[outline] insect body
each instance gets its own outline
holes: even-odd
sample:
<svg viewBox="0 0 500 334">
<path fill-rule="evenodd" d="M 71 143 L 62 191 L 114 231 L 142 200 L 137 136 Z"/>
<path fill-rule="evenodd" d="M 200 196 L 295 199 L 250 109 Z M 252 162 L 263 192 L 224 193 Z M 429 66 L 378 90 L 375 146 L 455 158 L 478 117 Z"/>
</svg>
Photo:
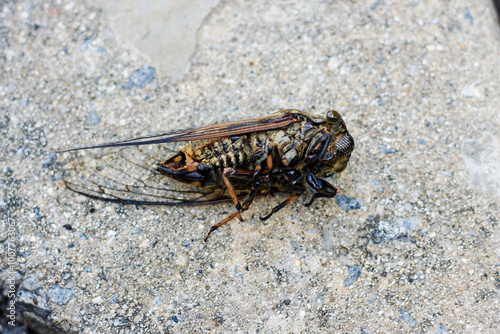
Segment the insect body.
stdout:
<svg viewBox="0 0 500 334">
<path fill-rule="evenodd" d="M 290 109 L 277 112 L 265 118 L 218 124 L 187 130 L 174 131 L 155 136 L 143 137 L 125 141 L 70 150 L 97 148 L 140 146 L 184 141 L 188 143 L 169 159 L 154 166 L 154 174 L 160 174 L 183 183 L 197 186 L 204 191 L 197 197 L 188 197 L 188 192 L 179 192 L 172 190 L 167 194 L 160 187 L 151 185 L 148 180 L 135 180 L 133 186 L 109 176 L 97 178 L 81 176 L 66 179 L 66 184 L 70 189 L 92 198 L 113 202 L 131 204 L 182 205 L 208 204 L 226 201 L 233 201 L 236 211 L 212 227 L 204 241 L 206 241 L 212 232 L 236 217 L 243 221 L 241 214 L 249 208 L 256 196 L 283 193 L 290 194 L 287 199 L 272 209 L 270 213 L 259 218 L 266 221 L 273 214 L 308 191 L 312 194 L 310 199 L 305 205 L 310 206 L 316 198 L 324 197 L 333 198 L 338 190 L 322 178 L 344 171 L 354 148 L 354 141 L 339 113 L 331 109 L 324 118 L 296 110 Z M 128 168 L 121 168 L 119 172 L 129 177 Z M 101 176 L 102 166 L 95 168 L 95 174 Z M 126 158 L 119 154 L 123 159 L 133 165 L 132 158 Z"/>
</svg>

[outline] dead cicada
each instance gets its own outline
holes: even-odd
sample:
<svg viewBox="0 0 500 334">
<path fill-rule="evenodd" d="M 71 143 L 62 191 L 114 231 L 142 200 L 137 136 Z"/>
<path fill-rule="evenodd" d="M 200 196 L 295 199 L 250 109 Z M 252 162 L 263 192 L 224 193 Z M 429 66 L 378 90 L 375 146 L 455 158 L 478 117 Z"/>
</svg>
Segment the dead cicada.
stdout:
<svg viewBox="0 0 500 334">
<path fill-rule="evenodd" d="M 115 203 L 145 205 L 199 205 L 233 201 L 236 211 L 212 227 L 206 237 L 205 242 L 212 232 L 237 217 L 243 222 L 241 214 L 249 208 L 256 196 L 284 193 L 290 196 L 259 219 L 265 220 L 307 191 L 312 194 L 305 206 L 310 206 L 317 197 L 333 198 L 336 194 L 336 188 L 322 178 L 342 172 L 346 167 L 354 147 L 354 141 L 339 113 L 333 110 L 327 112 L 324 118 L 296 110 L 289 109 L 276 112 L 264 118 L 210 125 L 186 130 L 176 130 L 162 134 L 111 143 L 68 150 L 73 151 L 101 148 L 105 150 L 96 157 L 81 157 L 78 161 L 85 161 L 70 167 L 64 175 L 65 186 L 74 191 L 91 198 Z M 166 154 L 163 143 L 187 142 L 176 154 L 162 162 L 157 160 Z M 179 181 L 179 185 L 166 184 L 163 176 Z M 199 188 L 180 189 L 181 184 L 195 185 Z"/>
</svg>

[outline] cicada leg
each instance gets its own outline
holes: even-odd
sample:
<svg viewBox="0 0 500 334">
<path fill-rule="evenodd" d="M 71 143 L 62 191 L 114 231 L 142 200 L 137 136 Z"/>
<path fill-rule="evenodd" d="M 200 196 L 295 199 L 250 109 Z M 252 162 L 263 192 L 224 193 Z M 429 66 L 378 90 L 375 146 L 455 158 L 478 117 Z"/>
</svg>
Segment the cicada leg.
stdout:
<svg viewBox="0 0 500 334">
<path fill-rule="evenodd" d="M 264 221 L 271 217 L 272 215 L 280 210 L 287 205 L 295 200 L 301 196 L 303 192 L 299 193 L 297 193 L 291 196 L 287 199 L 272 209 L 270 213 L 263 217 L 261 216 L 259 217 L 261 221 Z"/>
<path fill-rule="evenodd" d="M 270 146 L 268 151 L 267 160 L 267 169 L 266 167 L 263 173 L 260 168 L 256 171 L 249 171 L 236 169 L 229 167 L 224 168 L 222 175 L 223 180 L 228 190 L 229 194 L 238 211 L 230 215 L 212 227 L 204 240 L 207 241 L 211 233 L 236 217 L 242 222 L 245 220 L 241 217 L 241 213 L 247 210 L 250 206 L 258 192 L 263 185 L 263 181 L 267 181 L 271 190 L 271 185 L 270 176 L 273 170 L 273 161 L 272 152 L 275 148 L 274 146 Z M 243 201 L 243 205 L 242 206 L 232 184 L 228 176 L 252 176 L 255 180 L 250 191 Z"/>
<path fill-rule="evenodd" d="M 306 207 L 310 206 L 316 198 L 332 198 L 336 196 L 337 190 L 336 188 L 326 181 L 318 178 L 312 173 L 311 173 L 306 176 L 306 181 L 308 184 L 314 191 L 311 200 L 305 204 Z"/>
<path fill-rule="evenodd" d="M 256 180 L 249 194 L 245 198 L 241 206 L 238 200 L 237 208 L 238 211 L 230 215 L 212 227 L 204 240 L 206 242 L 213 231 L 217 230 L 219 228 L 229 222 L 240 214 L 248 209 L 252 202 L 255 196 L 261 188 L 262 184 L 261 180 Z M 236 197 L 237 200 L 239 199 Z"/>
<path fill-rule="evenodd" d="M 240 212 L 235 212 L 218 223 L 210 228 L 210 230 L 204 240 L 204 242 L 208 242 L 207 241 L 212 232 L 216 230 L 220 227 L 224 225 L 236 217 L 239 213 Z"/>
<path fill-rule="evenodd" d="M 234 203 L 236 207 L 237 212 L 236 215 L 242 223 L 244 220 L 241 215 L 242 209 L 241 205 L 238 198 L 236 194 L 233 186 L 230 180 L 229 179 L 228 175 L 245 176 L 253 176 L 254 173 L 250 171 L 240 170 L 229 167 L 225 167 L 223 171 L 222 177 L 225 184 L 229 192 L 229 194 Z"/>
</svg>

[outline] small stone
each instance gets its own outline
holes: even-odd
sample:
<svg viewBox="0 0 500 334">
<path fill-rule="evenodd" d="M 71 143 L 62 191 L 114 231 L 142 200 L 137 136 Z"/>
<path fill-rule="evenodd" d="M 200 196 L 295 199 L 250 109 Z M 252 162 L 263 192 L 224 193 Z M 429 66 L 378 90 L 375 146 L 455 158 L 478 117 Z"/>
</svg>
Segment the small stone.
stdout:
<svg viewBox="0 0 500 334">
<path fill-rule="evenodd" d="M 360 209 L 362 205 L 361 201 L 357 200 L 359 199 L 349 197 L 345 195 L 339 195 L 335 197 L 335 200 L 338 206 L 343 210 L 347 212 L 351 210 Z"/>
<path fill-rule="evenodd" d="M 340 62 L 337 58 L 333 57 L 328 60 L 327 66 L 330 71 L 334 71 L 335 70 L 339 67 L 341 63 Z"/>
<path fill-rule="evenodd" d="M 448 334 L 449 332 L 448 330 L 443 324 L 439 323 L 437 327 L 437 329 L 436 333 L 439 334 Z"/>
<path fill-rule="evenodd" d="M 113 325 L 117 327 L 123 325 L 123 317 L 117 317 L 114 321 Z"/>
<path fill-rule="evenodd" d="M 77 235 L 79 235 L 80 239 L 84 240 L 88 240 L 88 238 L 85 233 L 81 232 L 76 232 Z"/>
<path fill-rule="evenodd" d="M 139 228 L 135 227 L 131 230 L 131 235 L 133 235 L 143 233 L 143 230 Z"/>
<path fill-rule="evenodd" d="M 88 198 L 82 195 L 78 195 L 74 197 L 74 201 L 77 203 L 82 203 L 86 202 Z"/>
<path fill-rule="evenodd" d="M 299 259 L 295 259 L 294 262 L 294 266 L 296 267 L 300 267 L 302 265 L 302 261 Z"/>
<path fill-rule="evenodd" d="M 467 6 L 465 13 L 464 18 L 467 23 L 472 26 L 473 24 L 474 26 L 474 20 L 469 8 Z"/>
<path fill-rule="evenodd" d="M 395 153 L 398 151 L 395 149 L 388 149 L 386 146 L 382 145 L 377 145 L 375 146 L 379 149 L 380 153 L 384 154 L 388 154 Z"/>
<path fill-rule="evenodd" d="M 397 221 L 398 225 L 406 230 L 413 230 L 420 226 L 421 222 L 420 217 L 418 216 L 411 216 L 413 217 L 403 218 L 399 218 Z"/>
<path fill-rule="evenodd" d="M 126 90 L 130 90 L 134 88 L 134 87 L 145 88 L 147 84 L 148 84 L 154 80 L 156 76 L 156 69 L 151 66 L 145 66 L 135 71 L 134 72 L 127 83 L 127 84 L 122 88 Z"/>
<path fill-rule="evenodd" d="M 100 296 L 97 297 L 92 299 L 92 303 L 95 304 L 102 304 L 103 302 L 103 298 Z"/>
<path fill-rule="evenodd" d="M 95 110 L 91 110 L 89 113 L 88 120 L 91 125 L 94 126 L 98 125 L 100 122 L 100 118 L 96 111 Z"/>
<path fill-rule="evenodd" d="M 452 176 L 453 178 L 453 173 L 448 171 L 439 171 L 436 173 L 440 174 L 445 175 L 451 178 Z"/>
<path fill-rule="evenodd" d="M 33 291 L 38 289 L 42 287 L 38 280 L 35 276 L 32 275 L 28 275 L 24 281 L 23 281 L 19 287 L 19 289 L 24 290 Z"/>
<path fill-rule="evenodd" d="M 467 85 L 463 87 L 460 93 L 463 96 L 469 98 L 475 98 L 482 99 L 483 97 L 482 95 L 476 87 L 472 85 Z"/>
<path fill-rule="evenodd" d="M 361 273 L 362 269 L 362 267 L 358 265 L 354 265 L 356 266 L 348 266 L 348 275 L 344 282 L 344 287 L 350 287 L 359 277 Z"/>
<path fill-rule="evenodd" d="M 332 234 L 330 230 L 325 230 L 323 234 L 323 248 L 326 250 L 331 250 L 333 246 L 333 239 Z"/>
<path fill-rule="evenodd" d="M 52 301 L 59 305 L 63 305 L 69 302 L 73 297 L 77 290 L 73 289 L 68 289 L 60 287 L 58 284 L 54 284 L 49 290 L 48 294 L 51 301 Z"/>
<path fill-rule="evenodd" d="M 57 155 L 54 153 L 50 153 L 47 159 L 43 162 L 43 166 L 44 168 L 48 168 L 53 165 L 56 161 L 57 159 Z"/>
<path fill-rule="evenodd" d="M 408 324 L 411 329 L 415 328 L 417 324 L 417 321 L 406 311 L 400 308 L 399 307 L 400 318 Z"/>
</svg>

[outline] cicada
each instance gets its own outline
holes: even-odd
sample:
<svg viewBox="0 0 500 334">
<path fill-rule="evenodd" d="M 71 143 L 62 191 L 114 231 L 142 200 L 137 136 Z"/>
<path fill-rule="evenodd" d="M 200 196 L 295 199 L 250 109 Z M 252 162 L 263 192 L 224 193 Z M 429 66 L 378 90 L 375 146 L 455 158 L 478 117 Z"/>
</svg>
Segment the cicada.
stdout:
<svg viewBox="0 0 500 334">
<path fill-rule="evenodd" d="M 112 150 L 92 158 L 88 162 L 70 167 L 63 177 L 66 186 L 75 192 L 97 200 L 125 204 L 148 205 L 201 205 L 230 201 L 234 203 L 235 211 L 212 227 L 204 240 L 207 241 L 211 233 L 235 218 L 243 221 L 242 213 L 248 210 L 256 197 L 265 195 L 286 194 L 287 198 L 266 214 L 259 217 L 263 222 L 305 193 L 311 194 L 304 206 L 309 206 L 318 198 L 333 198 L 338 190 L 324 178 L 343 171 L 347 165 L 355 145 L 340 114 L 332 109 L 323 117 L 292 109 L 277 111 L 267 117 L 241 121 L 216 124 L 183 130 L 176 130 L 156 135 L 141 137 L 128 140 L 67 150 L 72 151 L 95 149 Z M 167 159 L 160 156 L 168 153 L 158 153 L 167 143 L 186 142 L 184 146 Z M 171 185 L 169 179 L 191 186 L 184 190 Z M 133 146 L 136 150 L 127 150 Z"/>
</svg>

